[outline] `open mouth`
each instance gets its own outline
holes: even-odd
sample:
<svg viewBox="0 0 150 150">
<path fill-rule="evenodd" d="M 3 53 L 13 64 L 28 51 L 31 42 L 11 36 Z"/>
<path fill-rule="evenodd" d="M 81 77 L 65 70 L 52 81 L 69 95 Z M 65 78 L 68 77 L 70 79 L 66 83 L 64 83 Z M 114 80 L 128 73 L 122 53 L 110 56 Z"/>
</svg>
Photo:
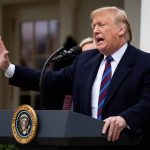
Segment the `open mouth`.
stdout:
<svg viewBox="0 0 150 150">
<path fill-rule="evenodd" d="M 104 39 L 100 37 L 97 37 L 96 40 L 97 43 L 99 44 L 104 41 Z"/>
</svg>

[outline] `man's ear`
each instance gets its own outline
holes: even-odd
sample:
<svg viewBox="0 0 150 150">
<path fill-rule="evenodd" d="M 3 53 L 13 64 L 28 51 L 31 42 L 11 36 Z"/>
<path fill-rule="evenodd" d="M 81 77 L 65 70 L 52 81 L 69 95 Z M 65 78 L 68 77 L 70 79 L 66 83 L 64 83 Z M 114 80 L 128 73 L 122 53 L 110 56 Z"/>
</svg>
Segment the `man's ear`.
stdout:
<svg viewBox="0 0 150 150">
<path fill-rule="evenodd" d="M 125 24 L 121 23 L 119 26 L 119 36 L 120 36 L 124 35 L 126 31 L 126 27 Z"/>
</svg>

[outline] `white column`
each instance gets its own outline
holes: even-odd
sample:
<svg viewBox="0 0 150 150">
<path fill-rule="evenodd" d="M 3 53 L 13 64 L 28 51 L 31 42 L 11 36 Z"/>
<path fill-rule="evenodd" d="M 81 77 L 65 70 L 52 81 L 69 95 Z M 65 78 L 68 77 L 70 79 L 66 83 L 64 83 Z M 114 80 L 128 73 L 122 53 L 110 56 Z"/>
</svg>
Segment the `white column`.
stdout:
<svg viewBox="0 0 150 150">
<path fill-rule="evenodd" d="M 140 48 L 145 51 L 150 52 L 150 6 L 149 8 L 150 4 L 150 0 L 141 0 L 141 22 L 140 35 L 141 33 L 140 40 Z"/>
<path fill-rule="evenodd" d="M 60 44 L 61 46 L 68 35 L 72 35 L 74 34 L 73 31 L 74 14 L 74 8 L 76 3 L 75 2 L 77 1 L 73 0 L 61 0 L 60 3 Z"/>
<path fill-rule="evenodd" d="M 140 17 L 141 11 L 141 1 L 144 1 L 142 0 L 124 0 L 124 8 L 127 14 L 129 22 L 130 22 L 130 24 L 132 32 L 132 41 L 131 43 L 138 48 L 139 48 L 140 42 L 140 19 L 141 15 Z"/>
</svg>

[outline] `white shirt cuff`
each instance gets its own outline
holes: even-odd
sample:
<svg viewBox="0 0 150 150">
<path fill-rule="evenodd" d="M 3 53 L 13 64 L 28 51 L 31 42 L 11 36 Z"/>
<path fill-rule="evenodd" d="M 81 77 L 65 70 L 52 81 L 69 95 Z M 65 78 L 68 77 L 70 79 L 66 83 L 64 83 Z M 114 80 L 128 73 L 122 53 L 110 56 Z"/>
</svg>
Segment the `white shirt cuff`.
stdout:
<svg viewBox="0 0 150 150">
<path fill-rule="evenodd" d="M 6 71 L 5 72 L 5 76 L 8 78 L 12 78 L 14 74 L 15 70 L 15 65 L 14 64 L 10 64 Z"/>
</svg>

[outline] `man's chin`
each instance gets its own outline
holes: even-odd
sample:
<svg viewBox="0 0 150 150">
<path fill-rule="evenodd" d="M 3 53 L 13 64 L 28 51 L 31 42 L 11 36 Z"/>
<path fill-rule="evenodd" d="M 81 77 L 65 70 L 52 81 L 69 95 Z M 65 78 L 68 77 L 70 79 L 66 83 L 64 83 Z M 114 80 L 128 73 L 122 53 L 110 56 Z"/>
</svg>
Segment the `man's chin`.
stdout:
<svg viewBox="0 0 150 150">
<path fill-rule="evenodd" d="M 103 46 L 99 46 L 97 47 L 100 53 L 105 55 L 106 51 L 106 48 L 102 47 Z"/>
</svg>

